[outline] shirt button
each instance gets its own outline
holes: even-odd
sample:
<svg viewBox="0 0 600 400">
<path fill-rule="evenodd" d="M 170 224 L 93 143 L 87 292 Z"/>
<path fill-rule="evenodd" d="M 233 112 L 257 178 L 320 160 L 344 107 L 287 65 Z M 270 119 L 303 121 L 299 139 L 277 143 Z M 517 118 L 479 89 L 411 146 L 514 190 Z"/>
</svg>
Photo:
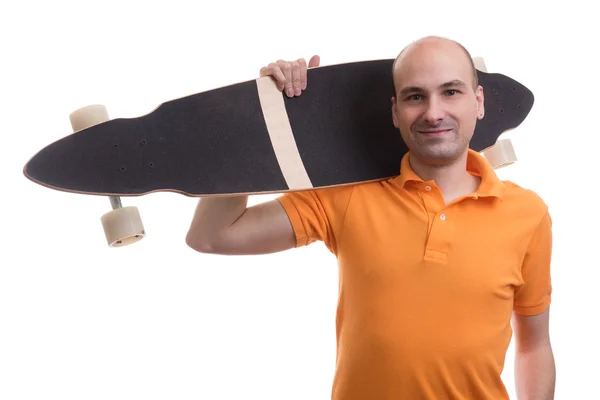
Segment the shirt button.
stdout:
<svg viewBox="0 0 600 400">
<path fill-rule="evenodd" d="M 440 216 L 441 221 L 442 220 L 446 220 L 446 218 L 445 214 L 442 213 Z"/>
<path fill-rule="evenodd" d="M 429 186 L 425 186 L 425 190 L 427 191 L 431 191 L 431 187 Z"/>
</svg>

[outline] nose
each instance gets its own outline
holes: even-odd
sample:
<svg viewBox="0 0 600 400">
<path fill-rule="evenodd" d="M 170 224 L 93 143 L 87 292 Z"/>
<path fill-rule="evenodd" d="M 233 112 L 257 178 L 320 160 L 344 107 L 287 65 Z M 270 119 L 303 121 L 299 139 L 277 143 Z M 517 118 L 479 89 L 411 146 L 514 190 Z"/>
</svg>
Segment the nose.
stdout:
<svg viewBox="0 0 600 400">
<path fill-rule="evenodd" d="M 426 108 L 423 114 L 423 118 L 428 124 L 434 125 L 441 121 L 445 118 L 445 111 L 443 106 L 443 102 L 436 96 L 430 96 L 426 104 Z"/>
</svg>

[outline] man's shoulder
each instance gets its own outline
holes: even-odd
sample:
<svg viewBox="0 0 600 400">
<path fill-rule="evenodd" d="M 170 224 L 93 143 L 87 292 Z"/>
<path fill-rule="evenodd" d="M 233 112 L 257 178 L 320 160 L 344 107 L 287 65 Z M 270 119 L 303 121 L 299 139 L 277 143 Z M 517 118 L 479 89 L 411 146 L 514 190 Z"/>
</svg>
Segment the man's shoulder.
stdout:
<svg viewBox="0 0 600 400">
<path fill-rule="evenodd" d="M 369 181 L 330 186 L 317 187 L 311 189 L 287 192 L 286 195 L 306 195 L 308 194 L 322 198 L 329 198 L 343 196 L 341 197 L 346 197 L 357 191 L 367 194 L 373 193 L 382 190 L 382 183 L 387 182 L 384 180 L 376 180 L 374 181 Z"/>
<path fill-rule="evenodd" d="M 503 180 L 502 182 L 504 186 L 504 201 L 515 205 L 521 209 L 525 209 L 529 211 L 538 212 L 544 214 L 548 211 L 548 205 L 541 195 L 533 189 L 521 185 L 509 180 Z"/>
<path fill-rule="evenodd" d="M 330 199 L 342 197 L 347 197 L 353 192 L 355 185 L 339 185 L 335 186 L 326 186 L 300 190 L 294 190 L 282 193 L 282 195 L 288 197 L 305 197 L 307 196 L 315 198 L 324 199 Z"/>
<path fill-rule="evenodd" d="M 384 197 L 385 192 L 390 192 L 389 180 L 378 180 L 374 181 L 369 181 L 340 185 L 325 187 L 318 187 L 306 190 L 294 191 L 285 192 L 281 197 L 297 204 L 319 204 L 325 208 L 332 207 L 332 209 L 336 209 L 345 211 L 352 200 L 357 197 L 369 202 L 371 204 Z"/>
<path fill-rule="evenodd" d="M 299 190 L 294 190 L 282 193 L 278 198 L 279 200 L 285 204 L 294 204 L 297 208 L 301 205 L 307 205 L 312 208 L 316 204 L 327 208 L 330 207 L 344 207 L 349 201 L 355 185 L 339 185 L 337 186 L 321 187 Z"/>
</svg>

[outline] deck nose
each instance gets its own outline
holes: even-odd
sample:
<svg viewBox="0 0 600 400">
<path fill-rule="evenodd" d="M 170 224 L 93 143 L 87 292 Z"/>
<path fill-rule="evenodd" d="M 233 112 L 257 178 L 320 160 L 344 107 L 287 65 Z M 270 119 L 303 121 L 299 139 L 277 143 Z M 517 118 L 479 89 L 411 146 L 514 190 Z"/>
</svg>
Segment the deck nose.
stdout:
<svg viewBox="0 0 600 400">
<path fill-rule="evenodd" d="M 56 189 L 65 190 L 75 190 L 75 185 L 81 190 L 81 182 L 92 181 L 93 177 L 94 161 L 89 158 L 82 136 L 85 132 L 70 135 L 46 146 L 31 158 L 26 164 L 23 171 L 24 175 L 29 179 L 41 185 Z"/>
<path fill-rule="evenodd" d="M 50 144 L 41 150 L 30 159 L 25 166 L 23 172 L 26 177 L 41 185 L 59 190 L 78 192 L 90 192 L 104 194 L 111 194 L 114 190 L 114 185 L 128 179 L 128 173 L 135 169 L 137 158 L 132 157 L 131 147 L 139 148 L 144 147 L 142 143 L 129 143 L 132 139 L 122 133 L 136 131 L 136 125 L 126 120 L 117 119 L 110 121 L 110 129 L 104 127 L 102 122 L 84 129 L 78 120 L 72 125 L 82 129 Z"/>
<path fill-rule="evenodd" d="M 86 146 L 90 146 L 84 140 L 87 133 L 97 126 L 110 120 L 106 107 L 99 104 L 92 104 L 73 111 L 69 116 L 72 128 L 74 133 L 54 142 L 44 148 L 31 158 L 25 166 L 23 172 L 26 177 L 39 184 L 63 190 L 75 189 L 69 186 L 70 182 L 93 179 L 89 170 L 82 166 L 87 165 L 81 161 L 89 161 L 86 157 Z"/>
<path fill-rule="evenodd" d="M 494 73 L 496 74 L 489 74 L 484 90 L 486 113 L 488 109 L 509 120 L 509 125 L 515 127 L 524 121 L 531 110 L 534 102 L 534 97 L 533 92 L 519 82 L 502 74 Z"/>
<path fill-rule="evenodd" d="M 526 119 L 532 108 L 534 103 L 534 96 L 531 90 L 519 82 L 507 76 L 497 73 L 486 73 L 478 71 L 479 79 L 484 91 L 484 105 L 485 111 L 484 120 L 477 121 L 478 126 L 485 126 L 485 130 L 481 129 L 477 130 L 471 141 L 471 148 L 477 151 L 481 151 L 495 144 L 498 138 L 505 132 L 513 129 L 517 127 Z"/>
</svg>

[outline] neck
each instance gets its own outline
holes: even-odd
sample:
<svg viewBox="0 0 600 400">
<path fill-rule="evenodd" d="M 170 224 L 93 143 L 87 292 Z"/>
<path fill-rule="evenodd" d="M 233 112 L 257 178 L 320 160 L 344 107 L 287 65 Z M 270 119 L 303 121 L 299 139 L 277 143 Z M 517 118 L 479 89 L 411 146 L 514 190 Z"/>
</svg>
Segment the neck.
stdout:
<svg viewBox="0 0 600 400">
<path fill-rule="evenodd" d="M 475 192 L 480 184 L 480 178 L 470 174 L 467 170 L 467 151 L 458 158 L 449 163 L 436 165 L 424 161 L 418 157 L 413 157 L 409 158 L 411 167 L 418 176 L 425 181 L 434 181 L 441 191 L 447 204 L 459 197 Z"/>
</svg>

